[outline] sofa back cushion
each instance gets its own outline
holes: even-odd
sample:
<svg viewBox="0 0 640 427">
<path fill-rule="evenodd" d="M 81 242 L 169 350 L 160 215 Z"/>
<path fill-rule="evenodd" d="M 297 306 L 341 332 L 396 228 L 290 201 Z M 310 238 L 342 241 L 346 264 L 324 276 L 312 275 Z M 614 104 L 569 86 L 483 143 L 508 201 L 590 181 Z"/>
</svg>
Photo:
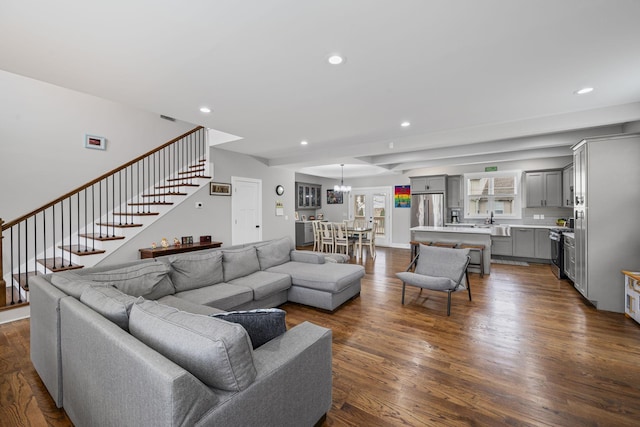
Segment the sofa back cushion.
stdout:
<svg viewBox="0 0 640 427">
<path fill-rule="evenodd" d="M 274 266 L 280 265 L 291 260 L 290 253 L 292 249 L 292 245 L 291 240 L 287 237 L 282 238 L 269 241 L 263 244 L 255 245 L 261 271 Z"/>
<path fill-rule="evenodd" d="M 50 281 L 53 285 L 68 295 L 75 297 L 76 299 L 80 299 L 83 292 L 88 288 L 95 286 L 110 286 L 110 284 L 93 281 L 85 277 L 79 275 L 72 271 L 64 271 L 51 274 Z"/>
<path fill-rule="evenodd" d="M 80 301 L 116 324 L 126 331 L 128 331 L 129 315 L 132 307 L 138 298 L 124 293 L 112 286 L 92 286 L 85 289 L 80 297 Z"/>
<path fill-rule="evenodd" d="M 84 277 L 91 280 L 115 286 L 121 291 L 129 295 L 142 297 L 154 300 L 175 293 L 175 289 L 169 276 L 170 267 L 166 264 L 158 262 L 144 263 L 116 269 L 93 273 L 86 274 Z"/>
<path fill-rule="evenodd" d="M 171 280 L 177 292 L 200 288 L 222 282 L 224 278 L 222 262 L 222 252 L 218 250 L 199 253 L 186 253 L 178 255 L 174 255 L 162 260 L 164 262 L 168 262 L 171 268 L 170 273 Z"/>
<path fill-rule="evenodd" d="M 251 342 L 247 333 L 241 325 L 202 315 L 188 313 L 150 301 L 140 300 L 132 307 L 129 323 L 130 333 L 139 340 L 190 372 L 208 386 L 229 391 L 241 391 L 248 387 L 255 379 L 257 375 L 253 360 Z"/>
<path fill-rule="evenodd" d="M 223 250 L 223 259 L 224 281 L 228 282 L 237 278 L 246 276 L 260 270 L 260 266 L 256 252 L 256 248 L 252 246 L 234 250 Z"/>
</svg>

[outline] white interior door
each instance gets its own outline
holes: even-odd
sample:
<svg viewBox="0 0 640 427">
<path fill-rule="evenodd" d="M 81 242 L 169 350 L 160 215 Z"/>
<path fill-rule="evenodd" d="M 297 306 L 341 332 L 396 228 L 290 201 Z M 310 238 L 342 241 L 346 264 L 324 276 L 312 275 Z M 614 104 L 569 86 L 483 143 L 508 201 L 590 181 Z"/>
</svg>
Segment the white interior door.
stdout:
<svg viewBox="0 0 640 427">
<path fill-rule="evenodd" d="M 356 219 L 365 221 L 365 223 L 375 229 L 376 237 L 375 245 L 384 246 L 389 246 L 392 240 L 391 237 L 391 206 L 392 196 L 390 187 L 376 187 L 374 188 L 356 188 L 352 190 L 349 196 L 349 219 L 352 220 Z"/>
<path fill-rule="evenodd" d="M 261 192 L 262 181 L 249 178 L 232 177 L 232 245 L 248 243 L 254 242 L 262 240 L 262 214 L 261 210 L 262 202 L 262 190 Z"/>
</svg>

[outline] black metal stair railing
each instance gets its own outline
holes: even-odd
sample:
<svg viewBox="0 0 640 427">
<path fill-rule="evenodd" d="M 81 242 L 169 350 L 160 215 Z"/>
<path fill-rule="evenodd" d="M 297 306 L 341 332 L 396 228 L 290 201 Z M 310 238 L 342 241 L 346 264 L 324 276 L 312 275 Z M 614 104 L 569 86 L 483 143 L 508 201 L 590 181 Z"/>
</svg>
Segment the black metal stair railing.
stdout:
<svg viewBox="0 0 640 427">
<path fill-rule="evenodd" d="M 204 163 L 207 156 L 206 129 L 198 127 L 62 196 L 55 200 L 17 219 L 3 224 L 1 218 L 0 271 L 0 286 L 5 287 L 8 283 L 11 290 L 6 292 L 7 301 L 2 304 L 5 294 L 0 295 L 0 306 L 19 304 L 28 300 L 29 278 L 34 275 L 57 271 L 83 268 L 82 264 L 74 263 L 72 259 L 87 255 L 105 253 L 95 242 L 124 239 L 121 229 L 141 226 L 140 217 L 160 214 L 153 207 L 173 204 L 170 198 L 177 195 L 187 195 L 179 189 L 189 186 L 199 186 L 197 179 L 206 177 Z"/>
</svg>

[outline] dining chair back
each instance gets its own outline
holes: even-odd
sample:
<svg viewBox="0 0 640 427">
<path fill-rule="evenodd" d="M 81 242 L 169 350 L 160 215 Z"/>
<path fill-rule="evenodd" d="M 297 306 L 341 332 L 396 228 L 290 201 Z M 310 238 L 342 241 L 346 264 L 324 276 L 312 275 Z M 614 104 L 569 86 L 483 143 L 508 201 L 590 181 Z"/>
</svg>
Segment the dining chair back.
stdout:
<svg viewBox="0 0 640 427">
<path fill-rule="evenodd" d="M 353 242 L 349 237 L 346 226 L 344 222 L 340 223 L 333 223 L 334 238 L 335 252 L 343 252 L 348 255 L 350 254 L 352 248 Z"/>
<path fill-rule="evenodd" d="M 332 223 L 326 222 L 320 222 L 321 230 L 321 251 L 324 252 L 335 253 L 335 243 Z"/>
</svg>

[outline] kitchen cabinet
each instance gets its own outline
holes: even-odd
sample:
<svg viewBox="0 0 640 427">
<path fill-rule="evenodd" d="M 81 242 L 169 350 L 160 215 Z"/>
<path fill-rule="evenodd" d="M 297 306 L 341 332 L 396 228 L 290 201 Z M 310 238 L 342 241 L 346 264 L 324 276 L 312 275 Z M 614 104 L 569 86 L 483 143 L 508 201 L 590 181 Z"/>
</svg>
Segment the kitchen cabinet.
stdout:
<svg viewBox="0 0 640 427">
<path fill-rule="evenodd" d="M 622 134 L 611 136 L 585 139 L 573 147 L 574 157 L 574 198 L 575 274 L 574 286 L 599 309 L 621 313 L 624 313 L 624 289 L 620 284 L 620 271 L 638 264 L 638 242 L 640 242 L 640 228 L 637 224 L 637 214 L 640 210 L 640 193 L 637 189 L 640 182 L 640 134 Z"/>
<path fill-rule="evenodd" d="M 575 280 L 575 247 L 574 238 L 566 235 L 563 236 L 564 244 L 564 271 L 568 278 L 573 281 Z"/>
<path fill-rule="evenodd" d="M 562 182 L 563 194 L 562 207 L 574 207 L 574 168 L 573 164 L 567 166 L 563 169 Z"/>
<path fill-rule="evenodd" d="M 411 190 L 411 194 L 428 193 L 445 193 L 446 189 L 446 182 L 445 175 L 438 175 L 436 176 L 432 176 L 416 177 L 410 178 Z"/>
<path fill-rule="evenodd" d="M 494 255 L 513 256 L 513 244 L 511 236 L 491 236 L 492 244 L 492 254 Z"/>
<path fill-rule="evenodd" d="M 535 230 L 532 228 L 511 228 L 511 233 L 513 241 L 513 256 L 519 257 L 534 258 L 535 256 Z"/>
<path fill-rule="evenodd" d="M 550 171 L 529 171 L 525 173 L 526 193 L 526 197 L 527 207 L 562 207 L 562 171 L 558 170 Z"/>
<path fill-rule="evenodd" d="M 322 194 L 321 185 L 316 184 L 304 183 L 300 183 L 296 182 L 296 209 L 314 209 L 321 208 Z"/>
<path fill-rule="evenodd" d="M 462 185 L 463 181 L 461 176 L 447 176 L 446 180 L 447 192 L 447 204 L 449 208 L 463 208 L 463 198 L 462 200 L 463 190 Z"/>
<path fill-rule="evenodd" d="M 636 271 L 629 271 L 623 270 L 624 278 L 625 297 L 624 301 L 625 307 L 625 312 L 627 316 L 633 319 L 640 324 L 640 272 Z"/>
<path fill-rule="evenodd" d="M 309 221 L 302 221 L 300 222 L 296 222 L 296 246 L 305 246 L 313 244 L 314 240 L 313 231 L 313 223 Z"/>
<path fill-rule="evenodd" d="M 551 243 L 549 237 L 549 229 L 545 228 L 540 229 L 535 229 L 535 237 L 534 239 L 535 243 L 534 257 L 540 259 L 551 260 Z"/>
</svg>

